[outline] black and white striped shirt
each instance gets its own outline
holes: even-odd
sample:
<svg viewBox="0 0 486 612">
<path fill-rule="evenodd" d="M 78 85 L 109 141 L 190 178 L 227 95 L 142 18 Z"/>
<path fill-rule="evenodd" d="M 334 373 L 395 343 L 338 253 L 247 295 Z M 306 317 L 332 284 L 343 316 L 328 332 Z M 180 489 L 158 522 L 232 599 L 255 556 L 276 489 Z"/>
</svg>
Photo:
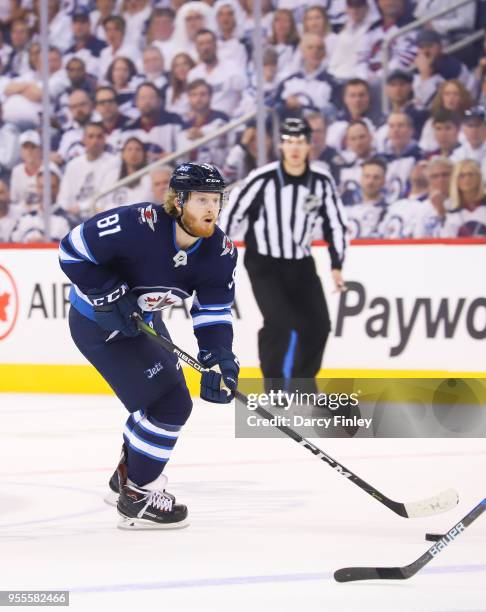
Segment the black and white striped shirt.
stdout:
<svg viewBox="0 0 486 612">
<path fill-rule="evenodd" d="M 228 204 L 222 211 L 219 223 L 220 227 L 231 237 L 235 235 L 244 219 L 248 218 L 248 228 L 245 235 L 245 242 L 248 249 L 255 251 L 262 255 L 286 259 L 301 259 L 311 255 L 310 247 L 315 227 L 321 220 L 324 238 L 328 242 L 332 268 L 340 269 L 343 263 L 346 245 L 346 224 L 345 213 L 331 176 L 318 164 L 311 162 L 305 174 L 299 177 L 292 177 L 285 173 L 281 162 L 273 162 L 251 172 L 241 187 L 235 189 L 231 192 Z"/>
</svg>

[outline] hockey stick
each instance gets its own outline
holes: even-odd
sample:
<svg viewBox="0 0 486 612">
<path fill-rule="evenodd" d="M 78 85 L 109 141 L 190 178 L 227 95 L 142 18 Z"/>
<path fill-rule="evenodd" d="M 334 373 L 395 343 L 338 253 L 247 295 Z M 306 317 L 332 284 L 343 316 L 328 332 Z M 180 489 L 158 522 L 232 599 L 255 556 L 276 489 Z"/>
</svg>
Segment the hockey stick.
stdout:
<svg viewBox="0 0 486 612">
<path fill-rule="evenodd" d="M 378 501 L 400 516 L 407 518 L 425 517 L 448 511 L 456 505 L 459 500 L 457 492 L 451 488 L 433 497 L 416 502 L 404 503 L 392 500 L 352 472 L 288 426 L 276 424 L 276 428 L 299 444 L 307 449 L 320 459 L 326 463 L 340 474 L 348 479 Z M 138 329 L 154 340 L 160 345 L 196 370 L 201 373 L 208 370 L 195 359 L 167 339 L 160 335 L 151 327 L 142 321 L 139 315 L 134 315 Z M 274 415 L 258 405 L 255 412 L 265 419 L 272 419 Z M 237 399 L 247 405 L 248 399 L 244 394 L 236 389 L 235 394 Z"/>
<path fill-rule="evenodd" d="M 420 570 L 458 537 L 474 521 L 486 510 L 486 497 L 460 521 L 449 530 L 441 539 L 428 549 L 425 553 L 412 563 L 403 567 L 388 567 L 384 568 L 360 567 L 352 567 L 339 569 L 334 574 L 335 580 L 339 582 L 346 582 L 362 580 L 387 579 L 405 580 L 410 578 Z"/>
</svg>

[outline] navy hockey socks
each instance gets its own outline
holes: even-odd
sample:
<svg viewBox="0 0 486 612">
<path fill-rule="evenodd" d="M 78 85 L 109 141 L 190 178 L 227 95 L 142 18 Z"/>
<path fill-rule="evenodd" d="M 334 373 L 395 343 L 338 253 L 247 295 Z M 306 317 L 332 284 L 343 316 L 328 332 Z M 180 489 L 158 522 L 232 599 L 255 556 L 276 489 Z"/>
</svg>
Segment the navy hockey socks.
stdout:
<svg viewBox="0 0 486 612">
<path fill-rule="evenodd" d="M 126 423 L 123 435 L 127 450 L 128 479 L 140 487 L 155 480 L 163 470 L 177 441 L 182 426 L 161 423 L 141 410 L 131 414 Z"/>
</svg>

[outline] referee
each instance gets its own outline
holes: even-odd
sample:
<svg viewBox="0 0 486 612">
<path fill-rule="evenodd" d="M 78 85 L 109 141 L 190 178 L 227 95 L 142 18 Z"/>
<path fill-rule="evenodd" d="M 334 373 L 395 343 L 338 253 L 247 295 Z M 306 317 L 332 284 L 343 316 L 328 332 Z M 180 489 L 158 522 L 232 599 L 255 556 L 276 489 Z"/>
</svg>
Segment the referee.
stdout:
<svg viewBox="0 0 486 612">
<path fill-rule="evenodd" d="M 318 163 L 309 162 L 311 128 L 305 119 L 289 118 L 281 126 L 280 161 L 270 163 L 251 172 L 240 189 L 233 190 L 228 206 L 223 210 L 219 225 L 230 237 L 236 234 L 243 220 L 247 219 L 245 264 L 256 300 L 263 317 L 263 326 L 258 335 L 259 358 L 267 392 L 272 389 L 289 389 L 289 379 L 299 379 L 298 391 L 317 392 L 315 377 L 320 369 L 324 350 L 330 330 L 329 314 L 321 283 L 311 253 L 311 242 L 315 227 L 321 223 L 325 240 L 328 242 L 334 283 L 337 291 L 345 290 L 341 270 L 345 254 L 346 236 L 345 215 L 332 178 Z"/>
</svg>

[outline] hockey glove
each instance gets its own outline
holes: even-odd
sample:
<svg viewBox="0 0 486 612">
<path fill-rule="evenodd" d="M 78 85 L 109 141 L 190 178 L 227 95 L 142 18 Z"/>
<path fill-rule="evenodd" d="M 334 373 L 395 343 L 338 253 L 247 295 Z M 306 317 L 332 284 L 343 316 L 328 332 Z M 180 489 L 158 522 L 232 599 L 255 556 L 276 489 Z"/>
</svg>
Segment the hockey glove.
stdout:
<svg viewBox="0 0 486 612">
<path fill-rule="evenodd" d="M 235 355 L 227 349 L 222 348 L 211 350 L 203 350 L 199 352 L 198 359 L 205 367 L 210 368 L 217 365 L 220 371 L 212 370 L 202 373 L 201 384 L 200 397 L 210 402 L 217 403 L 230 403 L 234 397 L 234 393 L 237 387 L 239 370 L 239 364 Z M 226 387 L 221 388 L 221 381 Z"/>
<path fill-rule="evenodd" d="M 107 292 L 100 293 L 95 290 L 88 292 L 88 296 L 93 304 L 95 321 L 103 330 L 112 331 L 118 330 L 127 336 L 135 336 L 140 333 L 135 322 L 131 317 L 133 313 L 143 314 L 137 302 L 137 297 L 133 292 L 129 290 L 126 283 L 119 282 Z"/>
</svg>

